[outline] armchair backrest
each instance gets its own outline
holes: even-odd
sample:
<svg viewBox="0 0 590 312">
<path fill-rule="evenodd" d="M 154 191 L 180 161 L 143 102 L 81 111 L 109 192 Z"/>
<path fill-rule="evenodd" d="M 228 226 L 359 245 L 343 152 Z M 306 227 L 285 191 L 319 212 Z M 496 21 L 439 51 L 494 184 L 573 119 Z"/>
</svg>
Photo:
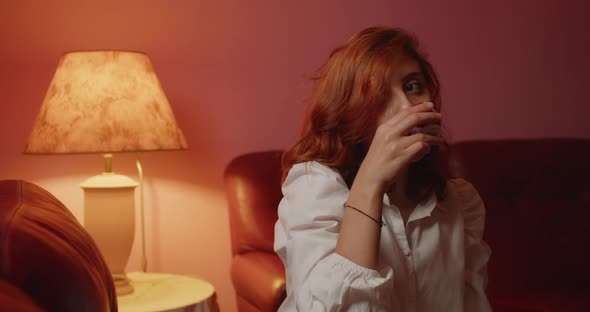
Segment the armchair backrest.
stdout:
<svg viewBox="0 0 590 312">
<path fill-rule="evenodd" d="M 48 311 L 83 311 L 92 312 L 117 311 L 117 301 L 113 280 L 103 257 L 94 241 L 69 210 L 54 196 L 39 186 L 21 180 L 0 180 L 0 278 L 20 290 L 42 308 Z"/>
<path fill-rule="evenodd" d="M 273 253 L 274 226 L 278 218 L 277 207 L 282 197 L 281 186 L 281 165 L 282 151 L 270 151 L 266 152 L 258 152 L 240 156 L 232 160 L 226 168 L 224 175 L 226 194 L 228 200 L 233 254 L 242 253 L 254 250 L 260 250 Z"/>
</svg>

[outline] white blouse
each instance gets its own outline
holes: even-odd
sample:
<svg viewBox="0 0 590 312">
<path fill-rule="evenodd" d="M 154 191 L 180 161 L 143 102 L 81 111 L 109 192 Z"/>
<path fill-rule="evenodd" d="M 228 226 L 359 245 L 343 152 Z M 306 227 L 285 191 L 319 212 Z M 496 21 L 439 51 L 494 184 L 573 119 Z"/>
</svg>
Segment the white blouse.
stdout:
<svg viewBox="0 0 590 312">
<path fill-rule="evenodd" d="M 336 253 L 335 249 L 349 190 L 341 175 L 335 170 L 315 161 L 293 165 L 282 187 L 283 197 L 278 208 L 279 218 L 275 226 L 274 250 L 281 258 L 286 270 L 286 285 L 287 297 L 278 311 L 437 311 L 468 312 L 491 311 L 485 292 L 487 277 L 486 267 L 491 251 L 482 239 L 485 220 L 485 207 L 478 193 L 472 185 L 463 179 L 448 180 L 446 200 L 438 202 L 434 193 L 426 200 L 418 204 L 404 225 L 399 209 L 390 203 L 386 194 L 383 203 L 383 219 L 386 224 L 381 231 L 379 269 L 373 270 L 359 265 Z"/>
</svg>

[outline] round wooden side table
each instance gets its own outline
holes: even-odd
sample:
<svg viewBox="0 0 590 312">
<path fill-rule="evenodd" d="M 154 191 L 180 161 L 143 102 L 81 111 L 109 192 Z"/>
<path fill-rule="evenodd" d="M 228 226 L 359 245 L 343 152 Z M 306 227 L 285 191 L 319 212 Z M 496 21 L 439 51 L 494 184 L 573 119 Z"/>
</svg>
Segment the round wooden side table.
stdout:
<svg viewBox="0 0 590 312">
<path fill-rule="evenodd" d="M 120 312 L 154 312 L 158 311 L 175 312 L 219 312 L 214 288 L 211 284 L 204 280 L 188 276 L 180 275 L 157 273 L 132 272 L 127 274 L 134 289 L 134 293 L 118 296 L 118 307 Z"/>
</svg>

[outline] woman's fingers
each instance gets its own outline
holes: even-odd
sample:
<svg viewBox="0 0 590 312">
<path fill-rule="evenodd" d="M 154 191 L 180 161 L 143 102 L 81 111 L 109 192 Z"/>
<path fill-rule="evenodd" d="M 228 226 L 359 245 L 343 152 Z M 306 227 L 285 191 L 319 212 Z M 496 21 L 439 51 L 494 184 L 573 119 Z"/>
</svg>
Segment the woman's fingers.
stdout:
<svg viewBox="0 0 590 312">
<path fill-rule="evenodd" d="M 404 120 L 409 116 L 416 113 L 425 112 L 432 112 L 434 105 L 432 102 L 424 102 L 419 104 L 400 111 L 394 116 L 389 120 L 382 125 L 387 127 L 392 128 Z"/>
<path fill-rule="evenodd" d="M 403 162 L 406 163 L 414 162 L 418 161 L 425 156 L 431 151 L 431 145 L 427 143 L 420 141 L 419 141 L 406 148 L 405 152 L 399 157 L 403 158 Z"/>
<path fill-rule="evenodd" d="M 397 113 L 390 119 L 377 128 L 366 156 L 362 163 L 357 176 L 364 183 L 385 187 L 399 172 L 400 168 L 409 163 L 420 159 L 431 151 L 431 145 L 444 145 L 443 139 L 439 137 L 421 133 L 412 135 L 408 135 L 409 131 L 414 127 L 421 124 L 433 122 L 440 122 L 441 118 L 440 114 L 433 112 L 433 106 L 426 103 L 422 103 L 403 110 Z"/>
<path fill-rule="evenodd" d="M 399 140 L 400 147 L 406 149 L 415 144 L 419 142 L 423 142 L 429 145 L 436 145 L 441 146 L 445 144 L 445 140 L 440 137 L 422 133 L 417 133 L 409 136 L 401 137 Z"/>
<path fill-rule="evenodd" d="M 440 123 L 441 119 L 441 114 L 434 112 L 423 112 L 419 113 L 414 113 L 408 116 L 400 122 L 395 126 L 393 127 L 393 131 L 396 135 L 403 136 L 407 136 L 410 131 L 415 127 L 421 125 L 429 123 Z"/>
</svg>

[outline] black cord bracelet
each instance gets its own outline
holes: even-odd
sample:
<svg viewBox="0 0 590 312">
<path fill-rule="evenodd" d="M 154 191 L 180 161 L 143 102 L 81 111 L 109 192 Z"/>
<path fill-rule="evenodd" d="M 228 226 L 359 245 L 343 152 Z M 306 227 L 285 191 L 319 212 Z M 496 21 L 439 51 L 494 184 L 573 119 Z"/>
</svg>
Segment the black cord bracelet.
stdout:
<svg viewBox="0 0 590 312">
<path fill-rule="evenodd" d="M 359 209 L 348 204 L 345 204 L 345 208 L 346 207 L 353 209 L 358 212 L 366 216 L 375 222 L 381 227 L 384 227 L 385 225 L 385 224 L 382 220 L 380 221 L 372 217 L 366 213 Z"/>
</svg>

